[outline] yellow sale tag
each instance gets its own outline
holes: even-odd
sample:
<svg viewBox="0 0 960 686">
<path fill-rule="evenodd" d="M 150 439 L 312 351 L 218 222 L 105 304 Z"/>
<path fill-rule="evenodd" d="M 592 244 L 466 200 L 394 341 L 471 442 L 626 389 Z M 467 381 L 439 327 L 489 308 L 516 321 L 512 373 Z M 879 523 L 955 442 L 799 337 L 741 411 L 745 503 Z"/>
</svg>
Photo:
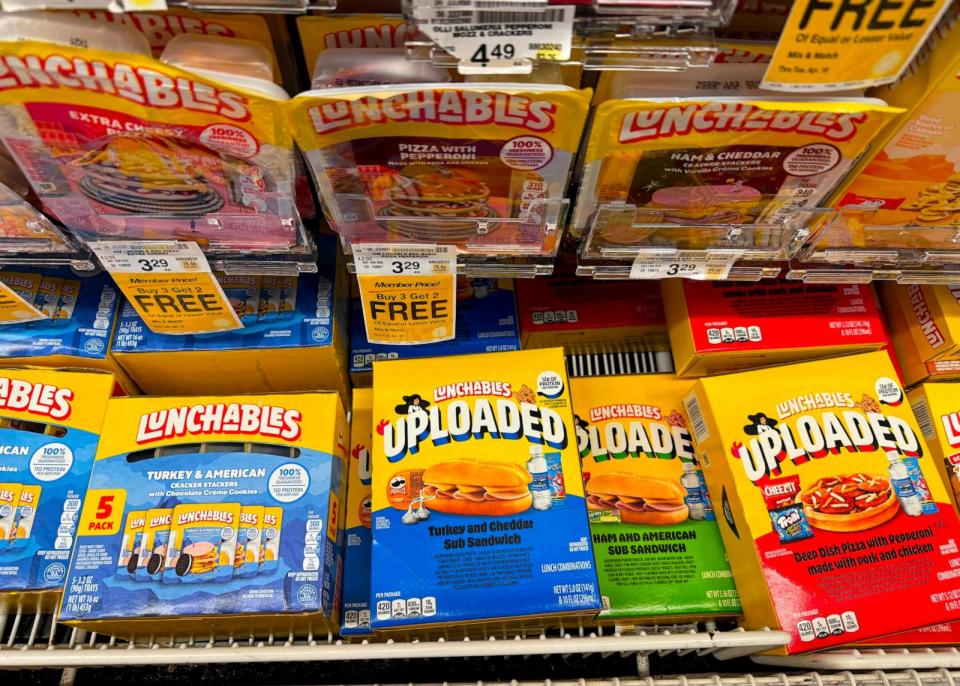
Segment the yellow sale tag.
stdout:
<svg viewBox="0 0 960 686">
<path fill-rule="evenodd" d="M 122 489 L 92 489 L 87 491 L 82 509 L 77 531 L 77 536 L 98 536 L 115 535 L 121 532 L 121 528 L 126 496 L 126 491 Z"/>
<path fill-rule="evenodd" d="M 894 82 L 909 64 L 949 4 L 949 0 L 866 0 L 855 2 L 848 0 L 798 0 L 793 6 L 761 85 L 762 88 L 786 91 L 825 91 L 858 89 Z"/>
<path fill-rule="evenodd" d="M 177 335 L 207 333 L 233 330 L 243 328 L 242 323 L 219 283 L 212 273 L 205 257 L 196 243 L 172 241 L 98 241 L 90 245 L 98 258 L 128 300 L 149 328 L 156 333 Z"/>
<path fill-rule="evenodd" d="M 372 343 L 398 345 L 423 344 L 453 339 L 455 335 L 456 297 L 456 247 L 447 245 L 356 244 L 352 247 L 361 295 L 362 308 L 368 341 Z"/>
<path fill-rule="evenodd" d="M 4 273 L 0 272 L 0 325 L 22 323 L 49 318 L 29 303 L 14 290 L 11 286 L 4 282 Z"/>
</svg>

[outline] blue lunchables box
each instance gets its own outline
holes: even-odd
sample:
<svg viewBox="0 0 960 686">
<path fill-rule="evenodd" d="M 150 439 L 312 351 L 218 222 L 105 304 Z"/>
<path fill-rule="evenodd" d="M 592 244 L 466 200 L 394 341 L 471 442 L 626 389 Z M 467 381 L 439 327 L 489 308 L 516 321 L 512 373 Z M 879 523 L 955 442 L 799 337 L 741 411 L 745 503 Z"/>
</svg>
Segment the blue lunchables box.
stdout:
<svg viewBox="0 0 960 686">
<path fill-rule="evenodd" d="M 355 389 L 353 393 L 351 424 L 351 444 L 346 506 L 344 517 L 346 529 L 341 630 L 342 636 L 367 635 L 371 634 L 370 589 L 370 562 L 372 535 L 371 528 L 371 494 L 372 409 L 373 393 L 371 389 Z"/>
<path fill-rule="evenodd" d="M 0 270 L 0 280 L 46 317 L 23 324 L 6 324 L 0 327 L 0 356 L 7 365 L 25 365 L 58 368 L 97 369 L 113 373 L 118 383 L 130 394 L 137 390 L 126 374 L 107 354 L 116 321 L 120 298 L 118 291 L 108 274 L 81 275 L 66 267 L 16 271 Z"/>
<path fill-rule="evenodd" d="M 54 609 L 58 593 L 63 586 L 71 551 L 75 540 L 81 507 L 94 459 L 105 409 L 114 385 L 112 375 L 95 372 L 74 372 L 32 368 L 28 369 L 0 369 L 0 522 L 0 601 L 32 611 L 48 612 Z"/>
<path fill-rule="evenodd" d="M 110 401 L 104 422 L 111 427 L 109 439 L 101 443 L 83 507 L 75 550 L 59 615 L 62 622 L 129 639 L 147 632 L 156 639 L 197 635 L 336 632 L 339 624 L 339 589 L 342 572 L 343 514 L 348 426 L 338 393 L 317 393 L 226 396 L 123 398 Z"/>
<path fill-rule="evenodd" d="M 350 352 L 350 377 L 355 387 L 371 387 L 373 362 L 377 360 L 420 358 L 520 350 L 520 338 L 512 279 L 469 278 L 459 277 L 457 281 L 456 335 L 454 339 L 429 344 L 400 346 L 368 343 L 360 300 L 352 301 Z"/>
<path fill-rule="evenodd" d="M 337 256 L 334 238 L 320 241 L 321 254 L 318 273 L 295 276 L 248 275 L 219 277 L 226 294 L 244 325 L 243 329 L 220 333 L 192 335 L 173 335 L 153 333 L 128 302 L 123 302 L 110 355 L 137 383 L 145 393 L 157 395 L 224 394 L 286 392 L 313 389 L 336 390 L 347 405 L 347 321 L 349 301 L 346 274 Z"/>
<path fill-rule="evenodd" d="M 374 371 L 372 491 L 373 525 L 371 593 L 372 629 L 418 635 L 479 635 L 491 628 L 545 628 L 596 614 L 601 606 L 562 348 L 456 357 L 375 362 Z"/>
</svg>

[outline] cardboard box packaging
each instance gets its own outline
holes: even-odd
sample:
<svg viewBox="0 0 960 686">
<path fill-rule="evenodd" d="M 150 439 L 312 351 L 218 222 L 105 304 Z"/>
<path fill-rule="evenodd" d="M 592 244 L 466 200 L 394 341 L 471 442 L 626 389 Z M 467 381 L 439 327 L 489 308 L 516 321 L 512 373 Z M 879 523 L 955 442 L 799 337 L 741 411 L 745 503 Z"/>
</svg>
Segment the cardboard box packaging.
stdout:
<svg viewBox="0 0 960 686">
<path fill-rule="evenodd" d="M 374 631 L 431 627 L 468 634 L 477 623 L 526 626 L 556 625 L 563 617 L 595 614 L 600 605 L 563 355 L 559 349 L 374 363 L 373 542 L 371 593 Z"/>
<path fill-rule="evenodd" d="M 960 508 L 960 384 L 941 382 L 939 383 L 924 383 L 908 392 L 908 398 L 941 480 L 951 495 L 954 506 Z"/>
<path fill-rule="evenodd" d="M 272 395 L 123 398 L 110 401 L 105 420 L 111 431 L 101 442 L 78 526 L 76 550 L 71 563 L 60 613 L 61 622 L 125 638 L 149 635 L 155 639 L 196 635 L 254 635 L 335 631 L 339 623 L 339 588 L 342 571 L 343 517 L 348 425 L 337 393 L 272 394 Z"/>
<path fill-rule="evenodd" d="M 900 363 L 904 370 L 906 384 L 912 385 L 927 378 L 957 378 L 960 374 L 960 291 L 948 285 L 892 284 L 882 284 L 880 290 L 892 333 L 892 340 Z"/>
<path fill-rule="evenodd" d="M 520 350 L 520 341 L 512 279 L 470 279 L 460 277 L 457 281 L 456 338 L 436 343 L 403 346 L 372 344 L 368 342 L 360 303 L 358 299 L 352 302 L 350 352 L 350 377 L 356 387 L 369 387 L 372 383 L 372 369 L 374 360 L 407 359 Z"/>
<path fill-rule="evenodd" d="M 0 279 L 27 302 L 46 314 L 49 318 L 22 324 L 7 324 L 0 327 L 0 357 L 10 366 L 25 365 L 67 369 L 93 369 L 111 372 L 126 393 L 135 393 L 137 388 L 127 374 L 107 353 L 115 327 L 121 298 L 109 275 L 103 272 L 93 275 L 80 274 L 66 267 L 45 269 L 5 270 L 0 273 Z"/>
<path fill-rule="evenodd" d="M 677 620 L 740 614 L 740 605 L 712 506 L 697 463 L 682 401 L 695 382 L 666 374 L 572 379 L 571 384 L 578 448 L 581 460 L 593 546 L 603 603 L 600 619 L 614 619 L 621 624 L 628 619 Z"/>
<path fill-rule="evenodd" d="M 950 622 L 938 624 L 867 641 L 857 644 L 861 647 L 873 648 L 884 647 L 904 647 L 917 646 L 922 647 L 960 645 L 960 622 Z"/>
<path fill-rule="evenodd" d="M 876 300 L 870 287 L 856 284 L 838 285 L 810 284 L 782 281 L 767 284 L 669 279 L 661 282 L 676 372 L 681 377 L 699 377 L 712 374 L 879 349 L 886 345 L 887 340 Z"/>
<path fill-rule="evenodd" d="M 342 615 L 340 633 L 344 636 L 371 634 L 370 587 L 370 576 L 372 501 L 371 479 L 373 390 L 369 389 L 354 389 L 351 422 L 351 436 L 345 518 L 346 532 L 345 540 Z"/>
<path fill-rule="evenodd" d="M 322 389 L 338 391 L 345 405 L 349 402 L 347 372 L 347 277 L 337 257 L 335 239 L 327 237 L 320 241 L 321 255 L 318 275 L 302 274 L 296 277 L 246 276 L 247 284 L 236 277 L 228 277 L 225 290 L 245 324 L 243 329 L 224 333 L 178 336 L 151 332 L 129 303 L 123 303 L 110 354 L 145 392 L 151 395 L 265 393 Z"/>
<path fill-rule="evenodd" d="M 0 603 L 30 611 L 51 612 L 63 587 L 71 552 L 77 533 L 77 520 L 92 467 L 106 407 L 115 383 L 111 374 L 92 372 L 72 372 L 33 368 L 0 369 L 0 442 L 3 446 L 3 469 L 0 486 Z"/>
<path fill-rule="evenodd" d="M 522 349 L 564 347 L 566 354 L 631 351 L 665 350 L 669 348 L 662 297 L 656 282 L 598 282 L 575 278 L 537 279 L 517 280 L 517 293 Z"/>
<path fill-rule="evenodd" d="M 720 528 L 743 605 L 747 629 L 775 628 L 790 633 L 790 643 L 778 653 L 799 653 L 854 642 L 960 618 L 960 581 L 953 572 L 960 562 L 956 541 L 958 519 L 904 395 L 886 351 L 875 352 L 701 379 L 684 401 L 709 492 L 717 509 Z"/>
</svg>

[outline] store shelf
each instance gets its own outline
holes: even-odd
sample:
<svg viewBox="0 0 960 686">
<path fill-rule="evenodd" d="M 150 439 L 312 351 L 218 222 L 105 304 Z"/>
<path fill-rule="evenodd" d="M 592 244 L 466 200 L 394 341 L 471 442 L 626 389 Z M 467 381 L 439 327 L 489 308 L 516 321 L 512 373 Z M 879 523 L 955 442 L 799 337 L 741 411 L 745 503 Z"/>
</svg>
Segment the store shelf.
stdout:
<svg viewBox="0 0 960 686">
<path fill-rule="evenodd" d="M 56 624 L 50 615 L 0 614 L 0 668 L 55 668 L 170 664 L 176 662 L 196 664 L 412 659 L 462 657 L 555 655 L 601 653 L 645 654 L 695 651 L 700 654 L 719 653 L 727 657 L 751 654 L 787 643 L 788 634 L 777 631 L 731 631 L 725 632 L 669 630 L 615 633 L 612 629 L 583 627 L 528 636 L 501 633 L 484 638 L 417 641 L 376 640 L 348 643 L 332 636 L 298 638 L 272 635 L 262 639 L 219 639 L 201 637 L 175 642 L 156 642 L 151 639 L 133 644 Z"/>
<path fill-rule="evenodd" d="M 835 650 L 792 656 L 754 656 L 750 659 L 759 664 L 780 667 L 805 668 L 819 670 L 859 670 L 950 669 L 960 669 L 960 650 L 951 647 L 935 648 L 914 647 L 907 649 L 865 649 Z"/>
</svg>

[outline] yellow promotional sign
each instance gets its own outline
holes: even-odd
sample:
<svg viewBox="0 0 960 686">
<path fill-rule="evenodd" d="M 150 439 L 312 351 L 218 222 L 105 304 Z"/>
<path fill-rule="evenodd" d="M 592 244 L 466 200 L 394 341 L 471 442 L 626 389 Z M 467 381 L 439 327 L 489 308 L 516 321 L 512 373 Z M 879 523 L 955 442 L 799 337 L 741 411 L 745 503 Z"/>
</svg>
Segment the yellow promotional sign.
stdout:
<svg viewBox="0 0 960 686">
<path fill-rule="evenodd" d="M 362 308 L 368 341 L 372 343 L 399 345 L 423 344 L 453 339 L 455 335 L 456 297 L 456 247 L 447 245 L 411 245 L 360 244 L 352 246 L 361 295 Z"/>
<path fill-rule="evenodd" d="M 893 3 L 885 0 L 870 0 L 860 3 L 830 0 L 806 0 L 794 4 L 762 83 L 761 88 L 788 91 L 825 91 L 858 89 L 890 83 L 897 79 L 913 58 L 950 3 L 946 0 L 911 0 Z"/>
<path fill-rule="evenodd" d="M 239 329 L 243 326 L 220 284 L 212 273 L 205 257 L 196 243 L 171 241 L 101 241 L 90 244 L 93 250 L 131 304 L 150 329 L 156 333 L 177 335 L 207 333 Z"/>
<path fill-rule="evenodd" d="M 47 318 L 48 317 L 30 304 L 8 285 L 4 281 L 4 274 L 0 272 L 0 325 L 23 323 Z"/>
</svg>

